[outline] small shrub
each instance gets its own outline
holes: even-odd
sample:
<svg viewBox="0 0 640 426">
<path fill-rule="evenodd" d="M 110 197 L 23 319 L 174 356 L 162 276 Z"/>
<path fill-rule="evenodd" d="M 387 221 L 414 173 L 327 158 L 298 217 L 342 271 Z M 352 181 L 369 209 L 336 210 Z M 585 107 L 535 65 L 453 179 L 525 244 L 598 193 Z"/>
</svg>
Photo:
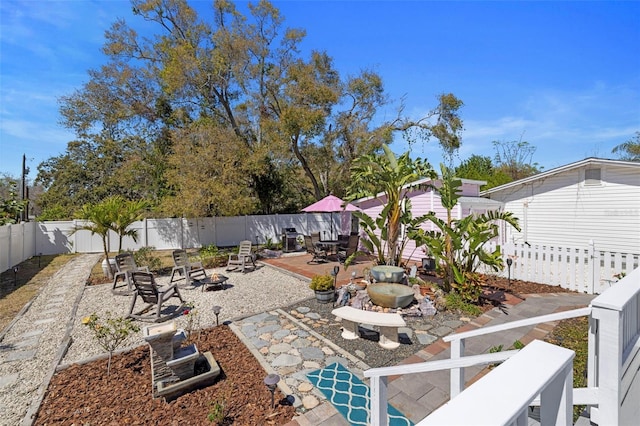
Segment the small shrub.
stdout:
<svg viewBox="0 0 640 426">
<path fill-rule="evenodd" d="M 199 341 L 200 337 L 200 318 L 198 310 L 196 310 L 193 303 L 190 302 L 184 305 L 183 313 L 187 318 L 187 323 L 185 327 L 185 331 L 187 335 L 187 343 L 195 343 Z"/>
<path fill-rule="evenodd" d="M 88 327 L 93 331 L 95 339 L 102 348 L 109 353 L 107 376 L 110 376 L 110 368 L 113 352 L 125 342 L 131 333 L 140 331 L 139 325 L 133 323 L 131 319 L 119 317 L 115 318 L 111 316 L 110 312 L 106 312 L 106 318 L 102 320 L 94 313 L 87 317 L 83 318 L 82 324 Z"/>
<path fill-rule="evenodd" d="M 459 311 L 468 315 L 477 316 L 481 314 L 482 310 L 477 306 L 467 302 L 456 292 L 452 291 L 445 296 L 446 308 L 450 310 L 455 310 Z"/>
<path fill-rule="evenodd" d="M 141 266 L 147 266 L 150 271 L 158 271 L 162 268 L 162 263 L 159 257 L 155 256 L 154 253 L 155 247 L 143 247 L 133 253 L 134 258 L 136 265 Z"/>
<path fill-rule="evenodd" d="M 211 404 L 212 407 L 207 417 L 210 422 L 220 425 L 224 420 L 225 416 L 225 400 L 217 400 Z"/>
<path fill-rule="evenodd" d="M 512 346 L 514 350 L 515 349 L 519 350 L 523 349 L 525 345 L 519 340 L 517 340 L 515 341 L 514 342 Z"/>
<path fill-rule="evenodd" d="M 481 280 L 479 274 L 475 273 L 471 273 L 465 272 L 465 278 L 464 282 L 460 284 L 456 282 L 452 283 L 452 286 L 455 290 L 465 302 L 470 303 L 477 303 L 482 292 L 481 284 Z"/>
<path fill-rule="evenodd" d="M 228 254 L 219 249 L 216 245 L 212 244 L 200 248 L 199 253 L 198 259 L 202 264 L 204 268 L 212 268 L 226 265 L 226 261 L 228 260 Z"/>
<path fill-rule="evenodd" d="M 329 275 L 316 275 L 313 276 L 309 286 L 312 290 L 317 291 L 326 291 L 332 289 L 334 285 L 334 278 Z"/>
</svg>

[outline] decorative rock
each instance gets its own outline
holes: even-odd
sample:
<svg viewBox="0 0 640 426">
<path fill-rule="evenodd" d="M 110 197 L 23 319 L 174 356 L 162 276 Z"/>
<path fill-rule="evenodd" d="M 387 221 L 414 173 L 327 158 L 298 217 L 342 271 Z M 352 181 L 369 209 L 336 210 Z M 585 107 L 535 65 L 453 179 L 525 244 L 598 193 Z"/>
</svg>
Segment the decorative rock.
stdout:
<svg viewBox="0 0 640 426">
<path fill-rule="evenodd" d="M 325 346 L 321 348 L 322 352 L 326 355 L 333 355 L 336 353 L 330 348 Z"/>
<path fill-rule="evenodd" d="M 364 352 L 358 349 L 356 351 L 355 349 L 355 353 L 359 358 L 364 359 L 365 359 L 366 355 Z"/>
<path fill-rule="evenodd" d="M 440 337 L 450 334 L 453 330 L 449 327 L 443 325 L 435 329 L 431 330 L 432 333 Z"/>
<path fill-rule="evenodd" d="M 262 355 L 266 355 L 269 354 L 269 348 L 267 347 L 262 347 L 264 348 L 260 348 L 259 351 Z"/>
<path fill-rule="evenodd" d="M 301 337 L 305 337 L 309 336 L 309 333 L 305 330 L 295 330 L 294 332 L 297 336 Z"/>
<path fill-rule="evenodd" d="M 299 338 L 298 337 L 297 335 L 287 335 L 281 340 L 285 343 L 290 343 Z"/>
<path fill-rule="evenodd" d="M 297 310 L 299 313 L 306 314 L 310 312 L 310 308 L 309 307 L 305 307 L 301 306 L 302 307 L 298 307 Z"/>
<path fill-rule="evenodd" d="M 312 384 L 307 382 L 302 382 L 298 387 L 298 391 L 305 393 L 309 392 L 313 389 L 313 385 Z"/>
<path fill-rule="evenodd" d="M 305 409 L 309 410 L 314 408 L 318 406 L 319 402 L 317 398 L 311 395 L 305 395 L 302 400 L 302 403 Z"/>
<path fill-rule="evenodd" d="M 262 340 L 269 341 L 271 341 L 272 335 L 271 333 L 265 333 L 263 334 L 262 334 L 258 337 Z"/>
<path fill-rule="evenodd" d="M 463 322 L 470 322 L 471 320 L 471 318 L 465 317 L 461 317 L 459 320 Z"/>
<path fill-rule="evenodd" d="M 321 317 L 318 313 L 312 312 L 310 312 L 306 314 L 306 317 L 311 319 L 316 320 L 320 319 Z"/>
<path fill-rule="evenodd" d="M 320 368 L 320 364 L 318 362 L 312 361 L 304 361 L 303 363 L 303 367 L 306 369 L 318 369 Z"/>
</svg>

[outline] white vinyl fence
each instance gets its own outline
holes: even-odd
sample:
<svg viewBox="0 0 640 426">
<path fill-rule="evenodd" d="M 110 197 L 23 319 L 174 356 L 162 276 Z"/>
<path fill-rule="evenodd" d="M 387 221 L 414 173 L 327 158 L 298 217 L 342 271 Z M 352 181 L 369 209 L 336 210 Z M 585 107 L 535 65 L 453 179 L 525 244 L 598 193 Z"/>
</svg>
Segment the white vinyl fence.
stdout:
<svg viewBox="0 0 640 426">
<path fill-rule="evenodd" d="M 588 247 L 582 248 L 558 246 L 529 245 L 520 243 L 509 243 L 502 246 L 502 252 L 505 259 L 512 262 L 510 267 L 506 266 L 500 275 L 514 279 L 522 280 L 557 286 L 580 292 L 591 294 L 601 294 L 614 283 L 620 280 L 618 274 L 630 272 L 639 266 L 639 254 L 614 253 L 600 250 L 591 242 Z"/>
<path fill-rule="evenodd" d="M 197 248 L 213 244 L 219 247 L 228 247 L 237 246 L 241 240 L 250 240 L 253 244 L 262 245 L 270 241 L 274 244 L 281 242 L 282 228 L 295 228 L 298 233 L 308 235 L 314 232 L 320 232 L 323 239 L 330 239 L 338 234 L 348 234 L 351 229 L 351 214 L 346 212 L 336 214 L 324 213 L 236 216 L 236 217 L 147 219 L 133 223 L 129 229 L 137 230 L 137 242 L 129 237 L 123 238 L 122 249 L 131 251 L 150 246 L 160 249 Z M 84 230 L 72 232 L 76 227 L 83 225 L 84 220 L 66 221 L 28 222 L 0 227 L 0 271 L 4 271 L 33 256 L 41 254 L 84 253 L 103 252 L 102 238 Z M 107 239 L 108 250 L 114 252 L 118 250 L 118 234 L 110 232 Z"/>
</svg>

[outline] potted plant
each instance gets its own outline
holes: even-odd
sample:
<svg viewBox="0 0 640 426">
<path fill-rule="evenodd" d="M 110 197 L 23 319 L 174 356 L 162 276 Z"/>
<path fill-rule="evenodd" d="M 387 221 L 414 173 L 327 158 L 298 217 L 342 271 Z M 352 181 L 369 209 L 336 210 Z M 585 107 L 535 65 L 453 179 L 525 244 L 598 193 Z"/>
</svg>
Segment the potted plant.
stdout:
<svg viewBox="0 0 640 426">
<path fill-rule="evenodd" d="M 333 302 L 334 296 L 334 278 L 330 275 L 324 274 L 326 275 L 316 275 L 312 277 L 309 287 L 315 291 L 316 298 L 318 302 L 323 303 L 328 303 Z"/>
</svg>

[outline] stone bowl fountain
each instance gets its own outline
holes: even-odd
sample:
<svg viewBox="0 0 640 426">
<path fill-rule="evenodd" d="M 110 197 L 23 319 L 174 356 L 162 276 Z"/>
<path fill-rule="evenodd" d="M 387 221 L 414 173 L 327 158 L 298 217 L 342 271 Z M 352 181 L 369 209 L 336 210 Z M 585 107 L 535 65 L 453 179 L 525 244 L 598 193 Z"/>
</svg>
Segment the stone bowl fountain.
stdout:
<svg viewBox="0 0 640 426">
<path fill-rule="evenodd" d="M 387 265 L 379 265 L 371 268 L 370 273 L 377 282 L 399 283 L 403 281 L 404 275 L 404 269 L 400 267 Z"/>
<path fill-rule="evenodd" d="M 367 287 L 368 294 L 372 302 L 376 305 L 388 308 L 402 308 L 407 306 L 413 301 L 414 293 L 411 287 L 400 283 L 404 278 L 404 269 L 399 267 L 386 265 L 379 265 L 371 268 L 370 272 L 376 282 Z"/>
<path fill-rule="evenodd" d="M 403 308 L 409 305 L 414 300 L 414 293 L 412 288 L 403 284 L 382 282 L 371 284 L 367 287 L 368 294 L 372 302 L 376 305 L 388 308 Z"/>
</svg>

